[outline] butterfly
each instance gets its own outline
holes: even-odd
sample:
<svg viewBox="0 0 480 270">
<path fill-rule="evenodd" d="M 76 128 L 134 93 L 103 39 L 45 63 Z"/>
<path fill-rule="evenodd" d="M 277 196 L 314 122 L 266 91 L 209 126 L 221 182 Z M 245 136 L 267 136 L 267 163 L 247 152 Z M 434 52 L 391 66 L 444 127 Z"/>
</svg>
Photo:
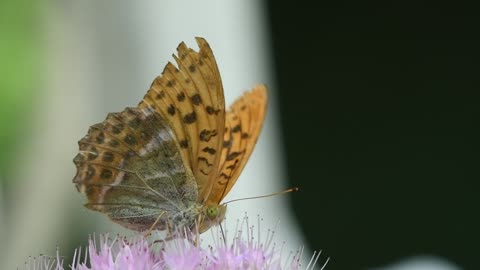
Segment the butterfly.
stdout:
<svg viewBox="0 0 480 270">
<path fill-rule="evenodd" d="M 238 98 L 226 112 L 222 80 L 212 50 L 204 38 L 195 38 L 200 49 L 196 51 L 181 43 L 177 48 L 177 55 L 172 55 L 177 65 L 168 62 L 161 75 L 155 78 L 143 99 L 136 107 L 129 107 L 119 113 L 109 113 L 104 121 L 89 127 L 88 134 L 79 141 L 79 152 L 73 160 L 78 170 L 73 180 L 78 191 L 86 195 L 88 202 L 84 205 L 89 209 L 103 213 L 116 223 L 135 231 L 164 230 L 171 228 L 197 228 L 200 233 L 221 222 L 225 218 L 226 205 L 221 203 L 223 199 L 233 187 L 251 154 L 259 136 L 265 116 L 267 103 L 267 94 L 265 85 L 258 85 Z"/>
</svg>

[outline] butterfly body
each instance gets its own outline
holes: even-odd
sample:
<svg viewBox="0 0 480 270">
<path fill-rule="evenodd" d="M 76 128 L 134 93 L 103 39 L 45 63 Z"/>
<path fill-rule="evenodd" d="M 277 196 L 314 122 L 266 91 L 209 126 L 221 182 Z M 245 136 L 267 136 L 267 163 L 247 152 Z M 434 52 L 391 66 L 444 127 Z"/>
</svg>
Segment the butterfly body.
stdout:
<svg viewBox="0 0 480 270">
<path fill-rule="evenodd" d="M 224 219 L 226 207 L 220 203 L 232 187 L 255 145 L 263 120 L 266 104 L 266 89 L 259 85 L 251 92 L 247 93 L 234 104 L 227 113 L 225 109 L 222 84 L 213 54 L 205 40 L 198 38 L 199 53 L 181 43 L 178 48 L 177 67 L 170 63 L 166 66 L 162 75 L 156 78 L 144 98 L 137 107 L 127 109 L 118 113 L 110 113 L 103 122 L 90 127 L 87 135 L 79 141 L 80 153 L 73 159 L 78 171 L 73 181 L 78 189 L 88 197 L 87 208 L 104 213 L 112 220 L 127 228 L 138 231 L 146 231 L 154 225 L 154 229 L 164 230 L 171 226 L 193 228 L 197 225 L 201 233 Z"/>
</svg>

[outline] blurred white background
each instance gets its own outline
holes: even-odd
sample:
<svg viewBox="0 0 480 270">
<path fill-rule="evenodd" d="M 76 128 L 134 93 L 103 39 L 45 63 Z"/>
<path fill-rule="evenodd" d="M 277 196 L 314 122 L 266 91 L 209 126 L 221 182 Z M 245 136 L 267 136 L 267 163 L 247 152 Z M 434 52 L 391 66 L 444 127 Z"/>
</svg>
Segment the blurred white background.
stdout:
<svg viewBox="0 0 480 270">
<path fill-rule="evenodd" d="M 1 253 L 6 256 L 1 260 L 1 269 L 14 269 L 23 263 L 27 257 L 42 254 L 55 254 L 55 247 L 59 246 L 61 255 L 69 255 L 64 243 L 73 233 L 78 244 L 84 243 L 90 233 L 111 232 L 131 234 L 101 215 L 83 208 L 84 198 L 75 189 L 71 181 L 76 172 L 72 160 L 78 150 L 77 141 L 85 135 L 90 125 L 103 121 L 108 112 L 117 112 L 128 106 L 135 106 L 143 96 L 154 78 L 160 73 L 180 42 L 184 41 L 193 48 L 197 48 L 194 37 L 198 36 L 206 38 L 214 51 L 223 80 L 227 104 L 257 83 L 266 83 L 269 87 L 270 102 L 266 122 L 257 147 L 235 187 L 225 200 L 267 194 L 286 189 L 281 140 L 276 113 L 275 86 L 270 68 L 269 40 L 263 7 L 261 1 L 176 1 L 50 1 L 44 11 L 41 32 L 45 50 L 44 59 L 48 65 L 43 93 L 34 117 L 33 137 L 22 148 L 21 160 L 15 161 L 22 166 L 13 176 L 17 179 L 12 202 L 15 208 L 8 220 L 2 220 L 3 243 L 9 243 Z M 273 227 L 280 220 L 276 239 L 278 243 L 286 242 L 286 250 L 296 251 L 303 242 L 283 196 L 238 202 L 228 207 L 227 224 L 233 230 L 237 219 L 241 219 L 246 211 L 254 223 L 258 215 L 264 219 L 262 225 L 264 229 Z M 207 233 L 203 236 L 207 241 L 211 234 Z"/>
</svg>

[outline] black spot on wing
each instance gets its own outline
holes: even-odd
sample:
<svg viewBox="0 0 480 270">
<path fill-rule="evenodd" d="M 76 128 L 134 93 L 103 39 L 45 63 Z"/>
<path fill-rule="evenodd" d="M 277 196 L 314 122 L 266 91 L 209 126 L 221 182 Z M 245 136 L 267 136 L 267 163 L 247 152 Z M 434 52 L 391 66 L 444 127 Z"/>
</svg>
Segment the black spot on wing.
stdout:
<svg viewBox="0 0 480 270">
<path fill-rule="evenodd" d="M 109 141 L 109 145 L 113 147 L 117 147 L 121 144 L 116 140 L 113 139 Z"/>
<path fill-rule="evenodd" d="M 105 139 L 105 134 L 102 132 L 101 132 L 97 135 L 96 140 L 96 142 L 99 144 L 103 144 Z"/>
<path fill-rule="evenodd" d="M 174 116 L 176 111 L 174 106 L 172 105 L 174 104 L 170 104 L 168 108 L 167 107 L 167 112 L 171 115 L 173 116 L 173 114 Z"/>
<path fill-rule="evenodd" d="M 233 127 L 232 132 L 234 133 L 242 131 L 241 130 L 241 126 L 239 125 L 235 125 L 237 126 Z"/>
<path fill-rule="evenodd" d="M 157 94 L 155 98 L 158 99 L 163 99 L 165 97 L 165 93 L 163 90 L 161 91 Z"/>
<path fill-rule="evenodd" d="M 131 120 L 130 120 L 128 124 L 132 129 L 136 129 L 140 126 L 141 122 L 140 119 L 136 118 L 135 118 Z"/>
<path fill-rule="evenodd" d="M 201 96 L 198 94 L 196 94 L 192 96 L 191 99 L 192 103 L 195 105 L 200 105 L 202 102 Z"/>
<path fill-rule="evenodd" d="M 216 150 L 212 148 L 208 147 L 206 147 L 202 149 L 202 151 L 210 154 L 213 155 L 216 153 Z"/>
<path fill-rule="evenodd" d="M 230 161 L 233 160 L 243 153 L 244 152 L 231 152 L 233 153 L 229 153 L 226 158 L 226 161 Z"/>
<path fill-rule="evenodd" d="M 112 177 L 113 174 L 111 170 L 103 168 L 101 173 L 100 176 L 103 179 L 107 179 L 111 177 Z"/>
<path fill-rule="evenodd" d="M 185 97 L 185 93 L 182 92 L 177 95 L 177 99 L 179 102 L 183 102 L 184 101 L 186 96 Z"/>
<path fill-rule="evenodd" d="M 220 111 L 220 109 L 215 110 L 213 107 L 209 106 L 207 106 L 206 109 L 207 113 L 211 115 L 216 114 L 218 114 Z"/>
<path fill-rule="evenodd" d="M 134 136 L 130 134 L 127 134 L 124 139 L 125 142 L 130 145 L 135 145 L 137 142 Z"/>
<path fill-rule="evenodd" d="M 231 170 L 235 169 L 235 168 L 238 163 L 238 159 L 236 159 L 234 163 L 226 167 L 226 169 L 230 169 Z"/>
<path fill-rule="evenodd" d="M 230 148 L 232 145 L 232 140 L 227 140 L 229 141 L 224 141 L 223 143 L 223 147 L 226 148 Z"/>
<path fill-rule="evenodd" d="M 222 173 L 221 172 L 220 177 L 226 178 L 224 179 L 228 180 L 230 179 L 230 176 L 224 173 Z M 226 183 L 227 182 L 223 182 L 223 183 L 219 181 L 220 184 L 225 185 Z"/>
<path fill-rule="evenodd" d="M 124 128 L 124 125 L 121 123 L 118 124 L 113 126 L 112 127 L 112 131 L 114 134 L 118 134 L 121 133 Z"/>
<path fill-rule="evenodd" d="M 180 147 L 183 148 L 187 148 L 189 144 L 188 145 L 188 140 L 186 139 L 184 139 L 180 141 Z"/>
<path fill-rule="evenodd" d="M 206 163 L 208 167 L 210 167 L 214 165 L 209 163 L 207 158 L 203 157 L 198 157 L 198 161 L 202 161 Z"/>
<path fill-rule="evenodd" d="M 199 136 L 201 141 L 203 141 L 207 142 L 213 137 L 217 135 L 217 131 L 215 130 L 209 130 L 205 129 L 201 131 Z"/>
<path fill-rule="evenodd" d="M 191 112 L 191 113 L 185 115 L 183 119 L 184 123 L 189 124 L 190 124 L 194 123 L 197 119 L 196 114 L 195 112 Z"/>
</svg>

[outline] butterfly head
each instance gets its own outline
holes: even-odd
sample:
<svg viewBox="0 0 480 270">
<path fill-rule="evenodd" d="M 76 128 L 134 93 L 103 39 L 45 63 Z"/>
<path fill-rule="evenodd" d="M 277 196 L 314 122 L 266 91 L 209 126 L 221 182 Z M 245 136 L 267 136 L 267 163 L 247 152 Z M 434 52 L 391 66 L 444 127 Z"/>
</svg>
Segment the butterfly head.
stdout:
<svg viewBox="0 0 480 270">
<path fill-rule="evenodd" d="M 200 233 L 201 233 L 209 229 L 211 226 L 219 224 L 222 222 L 225 216 L 226 210 L 226 206 L 225 204 L 221 205 L 217 204 L 210 204 L 212 205 L 207 205 L 203 207 L 202 216 L 202 221 L 199 229 Z"/>
</svg>

